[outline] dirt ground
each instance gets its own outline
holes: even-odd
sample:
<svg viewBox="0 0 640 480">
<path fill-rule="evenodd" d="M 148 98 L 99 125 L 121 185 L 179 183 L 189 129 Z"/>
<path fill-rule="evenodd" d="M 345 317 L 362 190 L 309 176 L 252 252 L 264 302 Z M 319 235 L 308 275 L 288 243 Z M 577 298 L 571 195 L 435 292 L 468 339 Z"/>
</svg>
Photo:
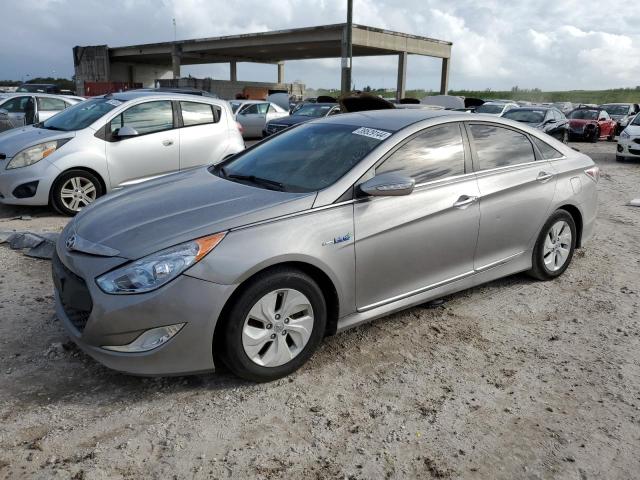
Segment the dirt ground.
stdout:
<svg viewBox="0 0 640 480">
<path fill-rule="evenodd" d="M 100 366 L 70 344 L 54 313 L 49 264 L 0 246 L 0 478 L 266 478 L 329 478 L 628 479 L 640 476 L 640 209 L 624 205 L 632 198 L 640 197 L 640 163 L 615 163 L 613 143 L 575 145 L 595 159 L 602 168 L 599 219 L 595 236 L 575 257 L 569 270 L 557 281 L 541 283 L 520 274 L 449 297 L 443 307 L 417 307 L 328 339 L 307 366 L 292 376 L 270 384 L 256 385 L 241 381 L 227 373 L 177 378 L 149 379 L 126 376 Z M 67 220 L 44 209 L 0 207 L 0 229 L 59 230 Z M 21 215 L 32 215 L 32 220 L 11 219 Z"/>
</svg>

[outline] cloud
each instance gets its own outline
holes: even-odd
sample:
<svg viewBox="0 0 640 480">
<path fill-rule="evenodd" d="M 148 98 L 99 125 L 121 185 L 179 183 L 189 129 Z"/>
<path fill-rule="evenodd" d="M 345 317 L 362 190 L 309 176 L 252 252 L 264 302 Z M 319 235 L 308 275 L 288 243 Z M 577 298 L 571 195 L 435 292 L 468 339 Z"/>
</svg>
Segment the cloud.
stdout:
<svg viewBox="0 0 640 480">
<path fill-rule="evenodd" d="M 516 85 L 522 88 L 571 89 L 635 86 L 640 65 L 640 9 L 632 2 L 623 9 L 601 9 L 581 0 L 500 1 L 496 0 L 355 0 L 354 21 L 362 24 L 453 41 L 450 80 L 450 88 L 507 89 Z M 173 40 L 172 18 L 176 18 L 178 39 L 246 33 L 343 22 L 346 16 L 344 0 L 280 0 L 273 2 L 258 0 L 110 0 L 23 0 L 19 2 L 0 0 L 3 22 L 3 48 L 0 78 L 21 79 L 24 75 L 43 76 L 53 73 L 70 76 L 74 73 L 71 50 L 74 45 L 108 44 L 112 46 Z M 340 86 L 339 60 L 333 59 L 287 62 L 285 73 L 287 82 L 299 79 L 313 87 Z M 353 77 L 359 87 L 366 86 L 395 87 L 397 57 L 355 58 Z M 411 56 L 408 65 L 408 88 L 438 89 L 440 62 L 435 59 Z M 273 65 L 240 64 L 239 78 L 249 80 L 275 80 L 276 71 Z M 184 67 L 182 72 L 228 79 L 228 65 Z"/>
</svg>

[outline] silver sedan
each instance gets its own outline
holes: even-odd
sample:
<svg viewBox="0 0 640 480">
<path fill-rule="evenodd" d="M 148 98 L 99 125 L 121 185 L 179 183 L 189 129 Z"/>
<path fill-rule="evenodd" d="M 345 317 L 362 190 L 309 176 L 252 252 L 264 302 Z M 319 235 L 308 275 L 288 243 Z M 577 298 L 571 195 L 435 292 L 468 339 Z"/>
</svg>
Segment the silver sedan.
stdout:
<svg viewBox="0 0 640 480">
<path fill-rule="evenodd" d="M 0 93 L 0 132 L 13 128 L 36 123 L 47 120 L 54 115 L 72 106 L 85 100 L 83 97 L 70 96 L 41 93 Z"/>
<path fill-rule="evenodd" d="M 62 232 L 53 264 L 57 315 L 75 342 L 97 360 L 116 370 L 145 375 L 162 375 L 212 371 L 221 362 L 238 375 L 256 381 L 269 381 L 291 373 L 307 361 L 323 337 L 421 303 L 524 270 L 539 280 L 555 280 L 569 267 L 575 249 L 583 246 L 593 231 L 597 207 L 596 185 L 600 172 L 591 159 L 536 130 L 502 118 L 436 111 L 389 110 L 339 115 L 293 127 L 215 166 L 176 174 L 116 193 L 84 209 Z"/>
</svg>

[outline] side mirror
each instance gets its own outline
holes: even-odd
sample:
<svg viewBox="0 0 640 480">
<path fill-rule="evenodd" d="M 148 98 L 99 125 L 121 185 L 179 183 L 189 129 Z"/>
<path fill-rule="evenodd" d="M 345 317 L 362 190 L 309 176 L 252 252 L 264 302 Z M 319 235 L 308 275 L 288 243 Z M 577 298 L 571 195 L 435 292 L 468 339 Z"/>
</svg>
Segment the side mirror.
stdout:
<svg viewBox="0 0 640 480">
<path fill-rule="evenodd" d="M 602 117 L 598 119 L 599 122 L 608 120 L 604 117 Z"/>
<path fill-rule="evenodd" d="M 138 131 L 136 130 L 132 127 L 128 126 L 125 126 L 120 128 L 115 132 L 114 136 L 122 139 L 137 136 L 139 135 Z"/>
<path fill-rule="evenodd" d="M 402 196 L 411 194 L 415 186 L 415 180 L 404 175 L 392 172 L 377 175 L 370 179 L 359 185 L 359 189 L 364 193 L 371 196 Z"/>
</svg>

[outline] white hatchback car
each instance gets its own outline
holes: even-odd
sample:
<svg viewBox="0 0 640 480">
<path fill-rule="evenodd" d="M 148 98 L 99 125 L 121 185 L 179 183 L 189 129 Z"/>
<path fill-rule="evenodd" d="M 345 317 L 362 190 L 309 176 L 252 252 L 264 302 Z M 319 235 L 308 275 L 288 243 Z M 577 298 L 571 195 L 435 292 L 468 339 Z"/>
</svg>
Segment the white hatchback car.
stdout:
<svg viewBox="0 0 640 480">
<path fill-rule="evenodd" d="M 248 138 L 262 137 L 267 123 L 274 119 L 289 116 L 289 112 L 281 107 L 272 102 L 256 100 L 233 100 L 230 103 L 235 114 L 235 119 L 242 127 L 242 133 L 243 137 Z"/>
<path fill-rule="evenodd" d="M 65 109 L 85 100 L 83 97 L 59 95 L 55 94 L 37 93 L 24 92 L 26 93 L 0 93 L 0 131 L 40 122 L 45 120 Z"/>
<path fill-rule="evenodd" d="M 174 172 L 202 165 L 215 163 L 246 148 L 228 102 L 218 99 L 181 94 L 139 92 L 131 91 L 98 97 L 80 103 L 37 125 L 14 129 L 0 134 L 0 203 L 27 205 L 51 205 L 64 214 L 73 215 L 102 195 L 110 191 Z"/>
<path fill-rule="evenodd" d="M 617 146 L 616 160 L 620 162 L 627 160 L 640 160 L 640 113 L 628 124 L 620 134 Z"/>
</svg>

